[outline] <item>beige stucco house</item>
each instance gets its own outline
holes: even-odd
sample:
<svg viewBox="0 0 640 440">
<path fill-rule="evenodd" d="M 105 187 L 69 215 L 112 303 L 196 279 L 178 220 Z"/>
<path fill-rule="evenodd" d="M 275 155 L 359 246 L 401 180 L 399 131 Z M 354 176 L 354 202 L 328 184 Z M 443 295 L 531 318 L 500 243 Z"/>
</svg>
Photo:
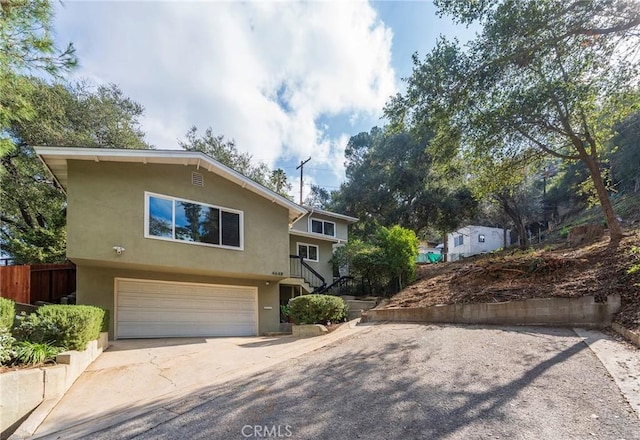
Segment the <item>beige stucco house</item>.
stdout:
<svg viewBox="0 0 640 440">
<path fill-rule="evenodd" d="M 279 330 L 280 304 L 292 296 L 316 291 L 333 283 L 333 273 L 330 262 L 333 247 L 348 240 L 348 224 L 355 222 L 355 218 L 303 207 L 253 181 L 199 152 L 159 150 L 131 150 L 80 148 L 36 147 L 35 151 L 67 194 L 67 257 L 77 265 L 77 303 L 101 306 L 111 312 L 110 338 L 129 338 L 257 335 Z"/>
</svg>

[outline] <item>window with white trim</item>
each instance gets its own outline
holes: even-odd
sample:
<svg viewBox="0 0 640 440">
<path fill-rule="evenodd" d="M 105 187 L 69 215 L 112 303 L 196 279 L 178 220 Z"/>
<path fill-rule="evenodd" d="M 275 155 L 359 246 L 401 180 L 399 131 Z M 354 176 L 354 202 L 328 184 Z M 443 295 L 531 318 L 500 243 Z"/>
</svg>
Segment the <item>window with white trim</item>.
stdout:
<svg viewBox="0 0 640 440">
<path fill-rule="evenodd" d="M 318 246 L 304 243 L 297 243 L 298 255 L 304 259 L 310 261 L 319 262 L 319 250 Z"/>
<path fill-rule="evenodd" d="M 463 235 L 459 235 L 455 237 L 454 238 L 454 247 L 460 246 L 464 244 L 464 237 Z"/>
<path fill-rule="evenodd" d="M 335 237 L 336 229 L 336 224 L 333 222 L 322 220 L 314 219 L 310 219 L 311 227 L 311 232 L 330 236 Z"/>
<path fill-rule="evenodd" d="M 243 249 L 243 212 L 236 210 L 168 196 L 150 193 L 145 193 L 145 237 L 236 249 Z"/>
<path fill-rule="evenodd" d="M 478 237 L 478 241 L 481 243 L 485 243 L 485 235 L 483 234 L 479 234 Z"/>
</svg>

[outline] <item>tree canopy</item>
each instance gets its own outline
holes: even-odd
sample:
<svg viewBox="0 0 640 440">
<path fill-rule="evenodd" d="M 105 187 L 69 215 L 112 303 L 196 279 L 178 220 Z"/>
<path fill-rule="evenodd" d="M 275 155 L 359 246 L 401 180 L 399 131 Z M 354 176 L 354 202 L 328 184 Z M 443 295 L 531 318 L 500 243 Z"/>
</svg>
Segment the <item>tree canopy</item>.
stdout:
<svg viewBox="0 0 640 440">
<path fill-rule="evenodd" d="M 426 152 L 424 141 L 418 140 L 407 132 L 391 133 L 382 128 L 374 127 L 368 132 L 363 132 L 350 138 L 345 150 L 347 179 L 338 191 L 334 191 L 328 204 L 329 208 L 360 218 L 360 222 L 355 225 L 365 235 L 376 229 L 379 225 L 391 227 L 396 224 L 420 233 L 429 228 L 439 232 L 448 232 L 458 227 L 462 221 L 473 216 L 477 204 L 458 169 L 450 163 L 444 169 L 435 167 L 431 156 Z"/>
<path fill-rule="evenodd" d="M 397 292 L 414 279 L 415 275 L 416 258 L 418 254 L 418 240 L 415 233 L 411 230 L 395 225 L 391 227 L 377 226 L 367 237 L 350 239 L 346 245 L 338 247 L 334 253 L 333 264 L 339 267 L 348 266 L 350 275 L 361 278 L 368 283 L 368 293 L 373 294 L 392 294 Z"/>
<path fill-rule="evenodd" d="M 630 54 L 637 49 L 640 8 L 632 0 L 486 0 L 475 2 L 460 0 L 438 0 L 440 14 L 450 14 L 459 22 L 480 24 L 483 31 L 463 47 L 458 42 L 441 39 L 433 50 L 421 61 L 415 55 L 413 73 L 407 80 L 407 92 L 391 99 L 384 110 L 395 130 L 408 128 L 419 138 L 434 132 L 429 146 L 435 157 L 445 160 L 462 157 L 490 157 L 498 165 L 520 158 L 534 158 L 541 153 L 567 161 L 582 161 L 586 166 L 613 239 L 621 237 L 621 229 L 612 207 L 602 169 L 606 144 L 613 134 L 612 128 L 635 110 L 637 105 L 638 63 Z"/>
<path fill-rule="evenodd" d="M 72 43 L 62 51 L 55 46 L 52 35 L 52 11 L 51 2 L 44 0 L 14 0 L 0 2 L 0 157 L 15 146 L 13 140 L 6 132 L 13 124 L 32 119 L 36 113 L 29 95 L 33 92 L 32 81 L 25 75 L 34 74 L 47 74 L 55 76 L 74 67 L 77 63 Z"/>
<path fill-rule="evenodd" d="M 35 113 L 32 119 L 14 120 L 6 131 L 15 142 L 15 147 L 0 159 L 0 173 L 3 177 L 0 189 L 0 242 L 3 252 L 8 254 L 18 263 L 56 262 L 65 260 L 66 242 L 66 197 L 35 154 L 31 145 L 136 148 L 148 148 L 138 121 L 144 112 L 141 106 L 123 95 L 119 88 L 114 85 L 92 88 L 83 83 L 74 85 L 48 84 L 42 80 L 30 78 L 31 91 L 28 103 Z"/>
<path fill-rule="evenodd" d="M 223 135 L 215 135 L 211 127 L 207 128 L 203 135 L 199 135 L 197 127 L 193 126 L 186 134 L 186 140 L 179 142 L 180 147 L 189 151 L 198 151 L 204 153 L 232 169 L 276 192 L 286 197 L 289 197 L 288 193 L 291 189 L 291 185 L 287 180 L 286 173 L 281 169 L 271 170 L 265 162 L 256 162 L 249 153 L 241 153 L 238 149 L 234 140 L 226 140 Z"/>
</svg>

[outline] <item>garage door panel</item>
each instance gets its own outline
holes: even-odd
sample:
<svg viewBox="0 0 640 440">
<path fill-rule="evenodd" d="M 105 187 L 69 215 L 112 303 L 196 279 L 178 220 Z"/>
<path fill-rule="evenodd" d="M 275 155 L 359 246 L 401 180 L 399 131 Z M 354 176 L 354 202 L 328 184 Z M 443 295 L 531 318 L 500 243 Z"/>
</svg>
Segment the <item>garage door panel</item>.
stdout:
<svg viewBox="0 0 640 440">
<path fill-rule="evenodd" d="M 194 336 L 247 336 L 256 334 L 258 317 L 256 288 L 248 287 L 177 283 L 140 280 L 117 280 L 117 338 L 175 337 Z"/>
<path fill-rule="evenodd" d="M 256 316 L 252 313 L 236 313 L 232 314 L 223 312 L 217 313 L 213 313 L 209 311 L 194 310 L 188 311 L 188 319 L 183 319 L 179 318 L 185 313 L 179 314 L 171 311 L 147 309 L 145 310 L 128 310 L 119 310 L 118 319 L 120 323 L 133 323 L 141 321 L 143 322 L 160 321 L 169 323 L 174 322 L 186 322 L 195 321 L 202 322 L 231 323 L 251 321 Z"/>
<path fill-rule="evenodd" d="M 121 308 L 126 307 L 150 307 L 161 308 L 179 306 L 185 308 L 191 307 L 196 308 L 226 309 L 230 308 L 245 309 L 252 306 L 255 301 L 253 298 L 249 299 L 241 298 L 227 298 L 218 296 L 206 295 L 196 297 L 178 294 L 171 296 L 167 295 L 165 296 L 149 294 L 126 294 L 120 293 L 119 298 L 119 304 Z M 217 302 L 211 303 L 210 298 L 215 298 Z"/>
<path fill-rule="evenodd" d="M 235 336 L 255 336 L 255 331 L 249 330 L 244 327 L 238 326 L 233 327 L 229 326 L 208 326 L 208 327 L 188 325 L 169 325 L 168 323 L 164 325 L 134 325 L 132 326 L 122 325 L 119 331 L 125 334 L 136 334 L 136 336 L 120 337 L 123 338 L 145 338 L 198 337 L 212 337 Z"/>
</svg>

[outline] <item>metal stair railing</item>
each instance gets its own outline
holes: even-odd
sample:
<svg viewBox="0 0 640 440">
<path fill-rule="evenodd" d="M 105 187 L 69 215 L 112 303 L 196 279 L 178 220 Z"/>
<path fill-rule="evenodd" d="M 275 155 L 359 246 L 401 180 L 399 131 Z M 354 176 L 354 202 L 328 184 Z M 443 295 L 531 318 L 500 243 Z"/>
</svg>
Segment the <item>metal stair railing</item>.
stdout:
<svg viewBox="0 0 640 440">
<path fill-rule="evenodd" d="M 322 290 L 316 293 L 324 293 L 332 295 L 344 295 L 349 294 L 349 289 L 355 278 L 351 276 L 341 276 L 329 285 L 325 286 Z"/>
<path fill-rule="evenodd" d="M 290 276 L 294 278 L 301 278 L 313 289 L 313 293 L 316 293 L 326 287 L 326 282 L 324 278 L 305 261 L 303 257 L 296 255 L 290 255 Z"/>
</svg>

